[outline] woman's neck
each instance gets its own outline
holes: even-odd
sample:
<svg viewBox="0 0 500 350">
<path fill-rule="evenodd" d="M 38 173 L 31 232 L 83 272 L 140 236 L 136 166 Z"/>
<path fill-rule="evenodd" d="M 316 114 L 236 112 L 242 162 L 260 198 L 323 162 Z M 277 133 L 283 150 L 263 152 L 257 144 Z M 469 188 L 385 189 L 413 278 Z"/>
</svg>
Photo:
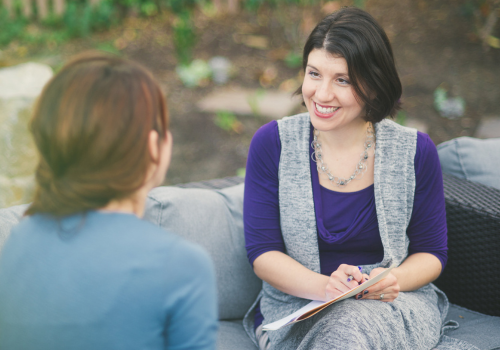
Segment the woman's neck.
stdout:
<svg viewBox="0 0 500 350">
<path fill-rule="evenodd" d="M 144 189 L 141 189 L 129 197 L 117 200 L 112 200 L 105 206 L 99 209 L 102 211 L 109 212 L 113 212 L 128 213 L 136 215 L 138 217 L 142 217 L 144 213 L 145 208 L 145 204 L 148 191 Z"/>
<path fill-rule="evenodd" d="M 327 131 L 319 131 L 319 137 L 323 145 L 329 148 L 339 150 L 345 150 L 353 148 L 351 147 L 359 148 L 360 143 L 362 144 L 366 138 L 366 134 L 368 126 L 368 122 L 362 120 L 356 123 L 351 123 L 347 125 L 340 129 L 333 130 Z"/>
</svg>

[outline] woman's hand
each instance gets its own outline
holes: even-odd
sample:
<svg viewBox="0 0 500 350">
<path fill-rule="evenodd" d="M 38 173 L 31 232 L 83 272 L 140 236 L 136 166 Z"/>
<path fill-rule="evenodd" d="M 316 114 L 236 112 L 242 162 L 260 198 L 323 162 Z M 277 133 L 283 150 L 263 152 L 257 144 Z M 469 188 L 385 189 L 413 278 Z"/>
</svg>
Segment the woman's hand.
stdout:
<svg viewBox="0 0 500 350">
<path fill-rule="evenodd" d="M 392 302 L 399 296 L 400 286 L 396 277 L 391 271 L 385 278 L 363 291 L 363 292 L 356 295 L 356 299 L 368 299 L 379 300 L 385 302 Z M 370 277 L 373 277 L 383 272 L 386 268 L 375 268 L 370 272 Z"/>
<path fill-rule="evenodd" d="M 341 264 L 339 268 L 330 275 L 328 282 L 325 289 L 325 294 L 326 302 L 356 287 L 363 282 L 369 278 L 367 274 L 362 274 L 360 267 L 346 264 Z"/>
</svg>

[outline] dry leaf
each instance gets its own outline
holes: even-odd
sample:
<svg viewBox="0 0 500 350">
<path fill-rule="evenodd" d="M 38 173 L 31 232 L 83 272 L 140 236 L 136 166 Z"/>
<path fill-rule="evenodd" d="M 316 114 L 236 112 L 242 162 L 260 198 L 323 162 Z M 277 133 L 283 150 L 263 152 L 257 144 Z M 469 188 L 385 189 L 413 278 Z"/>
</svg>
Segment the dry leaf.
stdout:
<svg viewBox="0 0 500 350">
<path fill-rule="evenodd" d="M 487 37 L 486 41 L 488 45 L 494 48 L 500 49 L 500 39 L 491 35 Z"/>
<path fill-rule="evenodd" d="M 266 68 L 259 78 L 259 81 L 262 87 L 267 87 L 274 82 L 273 81 L 277 78 L 278 74 L 278 72 L 276 68 L 271 66 Z"/>
<path fill-rule="evenodd" d="M 128 46 L 128 41 L 121 37 L 114 41 L 114 47 L 119 50 L 122 50 Z"/>
<path fill-rule="evenodd" d="M 303 34 L 309 35 L 312 31 L 316 25 L 316 21 L 314 17 L 311 13 L 305 13 L 300 24 L 300 27 Z"/>
<path fill-rule="evenodd" d="M 286 59 L 284 58 L 289 54 L 290 50 L 282 47 L 282 48 L 275 49 L 268 52 L 267 56 L 269 59 L 274 61 Z"/>
<path fill-rule="evenodd" d="M 282 82 L 279 87 L 279 90 L 287 92 L 294 92 L 300 86 L 300 82 L 295 79 L 291 78 L 293 79 L 288 79 Z"/>
<path fill-rule="evenodd" d="M 259 49 L 267 49 L 269 44 L 268 39 L 267 37 L 261 36 L 249 35 L 245 37 L 244 36 L 242 41 L 246 46 Z"/>
<path fill-rule="evenodd" d="M 332 1 L 325 3 L 326 4 L 322 7 L 321 11 L 326 15 L 330 14 L 340 9 L 341 7 L 341 5 L 339 1 Z"/>
<path fill-rule="evenodd" d="M 239 121 L 236 121 L 232 124 L 231 129 L 231 130 L 240 135 L 244 128 L 243 124 Z"/>
</svg>

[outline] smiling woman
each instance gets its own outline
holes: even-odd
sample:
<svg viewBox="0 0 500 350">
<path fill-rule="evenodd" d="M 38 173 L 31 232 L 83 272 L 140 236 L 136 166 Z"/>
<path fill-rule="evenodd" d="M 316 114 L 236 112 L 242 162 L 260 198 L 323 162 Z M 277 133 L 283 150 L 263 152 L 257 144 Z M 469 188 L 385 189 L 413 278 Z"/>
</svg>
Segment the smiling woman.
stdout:
<svg viewBox="0 0 500 350">
<path fill-rule="evenodd" d="M 351 85 L 354 93 L 360 104 L 365 105 L 370 113 L 366 116 L 366 120 L 375 123 L 388 116 L 394 117 L 400 108 L 400 99 L 402 92 L 402 86 L 394 62 L 393 52 L 388 38 L 383 29 L 370 17 L 364 16 L 353 9 L 350 14 L 345 11 L 341 16 L 339 12 L 330 15 L 318 24 L 309 37 L 304 47 L 303 56 L 303 65 L 304 69 L 311 63 L 309 55 L 315 50 L 324 50 L 326 54 L 336 58 L 343 58 L 347 66 L 343 72 L 347 77 L 347 83 Z M 302 86 L 295 93 L 303 94 Z"/>
<path fill-rule="evenodd" d="M 323 19 L 310 34 L 303 51 L 304 82 L 298 90 L 309 112 L 266 124 L 256 133 L 250 147 L 245 181 L 244 216 L 247 253 L 255 272 L 265 282 L 254 312 L 247 315 L 245 326 L 248 333 L 262 349 L 404 349 L 431 349 L 440 341 L 441 317 L 448 307 L 445 295 L 430 283 L 439 276 L 447 261 L 447 233 L 441 169 L 434 144 L 426 135 L 388 120 L 400 107 L 401 85 L 395 66 L 391 46 L 384 31 L 368 13 L 356 8 L 344 8 Z M 393 264 L 397 266 L 382 280 L 350 299 L 335 304 L 307 320 L 279 330 L 262 333 L 262 326 L 295 312 L 312 300 L 327 301 L 359 285 Z"/>
<path fill-rule="evenodd" d="M 364 103 L 358 100 L 350 82 L 346 60 L 342 57 L 335 57 L 323 49 L 314 49 L 309 55 L 306 72 L 302 86 L 302 91 L 304 102 L 309 112 L 313 126 L 318 130 L 325 131 L 334 128 L 341 128 L 356 120 L 357 123 L 364 123 L 361 113 L 364 112 Z"/>
</svg>

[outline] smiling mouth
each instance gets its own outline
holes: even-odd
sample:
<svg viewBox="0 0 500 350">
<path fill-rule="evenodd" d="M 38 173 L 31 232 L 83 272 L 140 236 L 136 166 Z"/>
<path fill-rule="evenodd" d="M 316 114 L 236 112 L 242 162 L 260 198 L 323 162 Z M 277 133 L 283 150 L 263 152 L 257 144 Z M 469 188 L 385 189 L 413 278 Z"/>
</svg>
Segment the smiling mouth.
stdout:
<svg viewBox="0 0 500 350">
<path fill-rule="evenodd" d="M 339 109 L 341 107 L 323 107 L 316 103 L 314 103 L 316 110 L 322 114 L 329 114 L 333 113 Z"/>
</svg>

